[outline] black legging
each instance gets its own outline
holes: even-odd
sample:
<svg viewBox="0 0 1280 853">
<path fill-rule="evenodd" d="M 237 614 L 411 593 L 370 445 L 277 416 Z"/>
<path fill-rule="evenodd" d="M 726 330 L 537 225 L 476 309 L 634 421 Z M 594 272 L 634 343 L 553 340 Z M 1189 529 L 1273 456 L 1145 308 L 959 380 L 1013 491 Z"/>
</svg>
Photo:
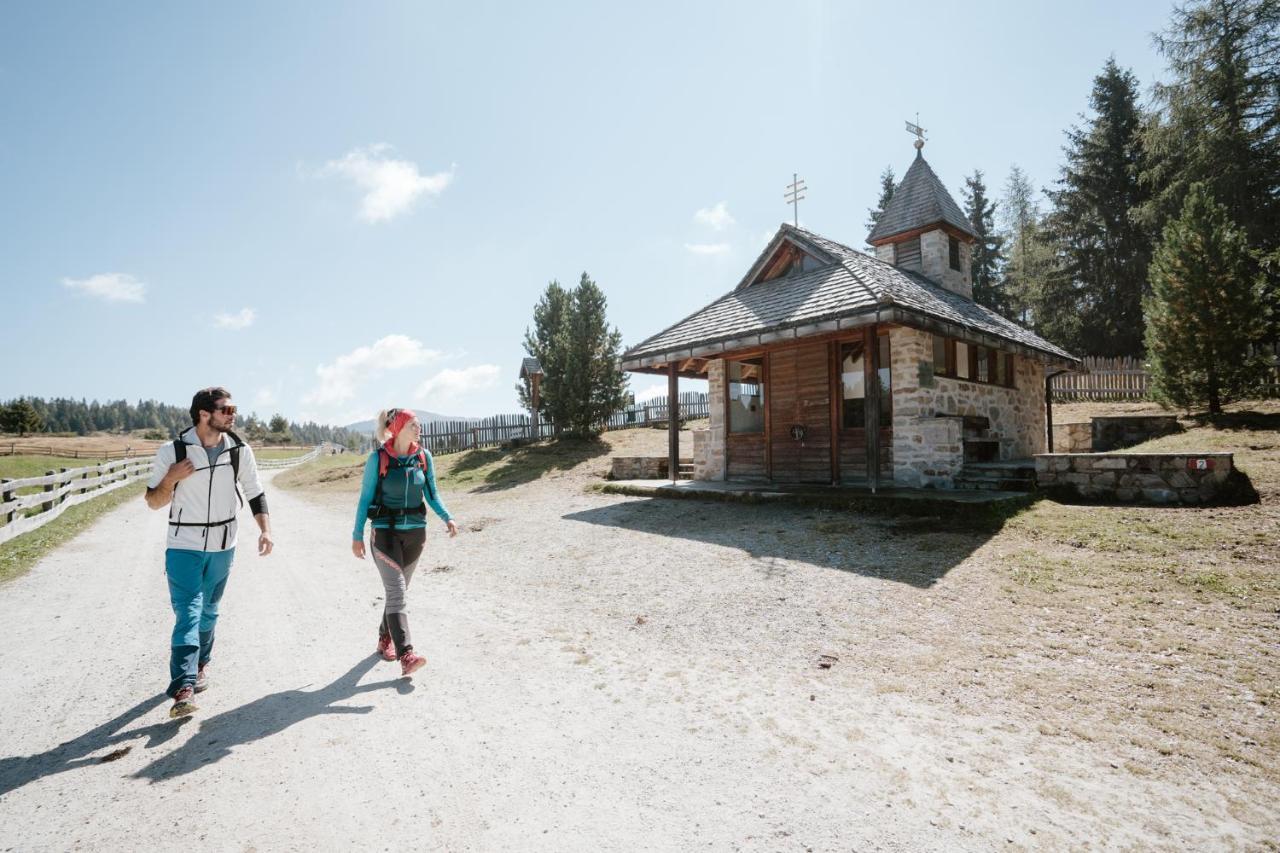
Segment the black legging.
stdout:
<svg viewBox="0 0 1280 853">
<path fill-rule="evenodd" d="M 385 603 L 383 619 L 380 628 L 380 637 L 390 633 L 398 657 L 412 650 L 406 607 L 407 590 L 418 561 L 424 548 L 426 532 L 425 528 L 404 529 L 374 528 L 371 551 L 374 562 L 379 570 L 385 588 Z"/>
</svg>

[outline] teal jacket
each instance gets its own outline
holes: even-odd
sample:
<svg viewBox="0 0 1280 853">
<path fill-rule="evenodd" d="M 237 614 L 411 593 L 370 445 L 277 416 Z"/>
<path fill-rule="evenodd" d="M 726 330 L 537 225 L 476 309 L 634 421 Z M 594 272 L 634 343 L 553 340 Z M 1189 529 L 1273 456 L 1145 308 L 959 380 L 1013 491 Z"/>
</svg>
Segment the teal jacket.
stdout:
<svg viewBox="0 0 1280 853">
<path fill-rule="evenodd" d="M 374 499 L 379 477 L 379 451 L 375 450 L 366 461 L 353 532 L 353 541 L 362 541 L 369 508 Z M 435 514 L 447 523 L 452 517 L 440 500 L 435 478 L 433 459 L 429 451 L 424 451 L 426 455 L 427 469 L 425 473 L 415 466 L 412 471 L 410 488 L 416 490 Z M 425 527 L 425 519 L 414 516 L 399 516 L 392 518 L 380 518 L 373 521 L 374 528 L 417 529 Z M 412 493 L 404 503 L 409 506 L 421 505 Z M 402 462 L 411 459 L 411 456 L 401 456 L 397 459 Z"/>
</svg>

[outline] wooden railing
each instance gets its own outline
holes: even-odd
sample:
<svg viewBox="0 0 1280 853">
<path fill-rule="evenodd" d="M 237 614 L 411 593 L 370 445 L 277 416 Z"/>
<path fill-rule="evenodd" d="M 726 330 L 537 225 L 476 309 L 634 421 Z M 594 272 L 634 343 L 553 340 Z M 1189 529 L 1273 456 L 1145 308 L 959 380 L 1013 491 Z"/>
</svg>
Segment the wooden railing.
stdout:
<svg viewBox="0 0 1280 853">
<path fill-rule="evenodd" d="M 152 471 L 152 459 L 135 458 L 107 462 L 94 466 L 48 472 L 45 476 L 0 481 L 0 543 L 42 526 L 57 518 L 67 509 L 139 480 L 149 478 Z M 17 492 L 37 488 L 42 490 L 23 494 Z M 29 511 L 38 506 L 37 512 Z"/>
<path fill-rule="evenodd" d="M 105 462 L 100 465 L 46 472 L 45 476 L 17 479 L 0 479 L 0 543 L 40 527 L 54 520 L 70 507 L 88 501 L 131 483 L 150 478 L 153 468 L 152 457 L 142 457 Z M 257 460 L 259 469 L 288 468 L 316 458 L 325 450 L 326 445 L 319 445 L 308 453 L 285 459 Z"/>
</svg>

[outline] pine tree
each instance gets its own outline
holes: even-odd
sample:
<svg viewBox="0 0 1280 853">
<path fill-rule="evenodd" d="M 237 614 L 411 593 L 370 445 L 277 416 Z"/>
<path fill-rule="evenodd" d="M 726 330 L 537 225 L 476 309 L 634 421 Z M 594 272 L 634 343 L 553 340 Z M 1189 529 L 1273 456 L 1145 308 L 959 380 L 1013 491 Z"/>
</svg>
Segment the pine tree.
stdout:
<svg viewBox="0 0 1280 853">
<path fill-rule="evenodd" d="M 40 416 L 30 401 L 20 398 L 9 403 L 0 414 L 3 419 L 3 428 L 5 432 L 16 433 L 23 437 L 29 432 L 37 432 L 44 428 L 44 424 Z"/>
<path fill-rule="evenodd" d="M 1206 184 L 1195 183 L 1189 188 L 1181 216 L 1167 225 L 1150 267 L 1151 293 L 1144 306 L 1147 314 L 1146 345 L 1155 398 L 1187 409 L 1206 402 L 1211 415 L 1221 413 L 1223 404 L 1258 391 L 1267 374 L 1267 361 L 1261 354 L 1251 354 L 1251 345 L 1266 336 L 1268 314 L 1264 298 L 1265 280 L 1249 250 L 1246 233 L 1230 221 L 1227 209 L 1214 200 Z"/>
<path fill-rule="evenodd" d="M 621 335 L 616 329 L 610 330 L 607 323 L 605 295 L 585 272 L 578 285 L 571 292 L 552 280 L 535 308 L 533 328 L 526 331 L 525 348 L 528 355 L 538 359 L 544 371 L 540 386 L 540 413 L 552 422 L 556 431 L 579 435 L 591 435 L 598 431 L 598 423 L 622 406 L 626 379 L 616 367 L 621 345 Z M 516 387 L 524 408 L 530 407 L 529 389 L 522 383 Z"/>
<path fill-rule="evenodd" d="M 1066 159 L 1056 190 L 1048 193 L 1054 206 L 1046 225 L 1064 276 L 1071 279 L 1080 317 L 1079 347 L 1085 354 L 1105 356 L 1141 356 L 1143 336 L 1142 298 L 1146 290 L 1151 244 L 1147 233 L 1134 214 L 1148 200 L 1145 188 L 1138 180 L 1144 164 L 1137 79 L 1110 58 L 1094 81 L 1090 102 L 1093 114 L 1085 126 L 1069 129 Z"/>
<path fill-rule="evenodd" d="M 1032 183 L 1024 171 L 1015 163 L 1011 168 L 997 212 L 1000 218 L 1000 232 L 1008 253 L 1001 286 L 1012 318 L 1027 326 L 1032 322 L 1032 302 L 1037 283 L 1036 276 L 1040 273 L 1044 252 L 1038 226 L 1040 214 Z"/>
<path fill-rule="evenodd" d="M 1157 45 L 1169 63 L 1173 81 L 1155 88 L 1161 112 L 1145 133 L 1150 160 L 1143 178 L 1153 194 L 1144 209 L 1144 222 L 1153 235 L 1182 210 L 1184 197 L 1193 183 L 1203 182 L 1212 196 L 1227 209 L 1229 219 L 1243 230 L 1256 259 L 1280 249 L 1280 130 L 1280 0 L 1199 0 L 1175 8 L 1169 29 L 1157 36 Z M 1271 274 L 1268 285 L 1270 302 L 1280 298 L 1280 277 Z"/>
<path fill-rule="evenodd" d="M 976 170 L 972 176 L 965 178 L 965 185 L 962 192 L 966 217 L 977 236 L 972 252 L 971 263 L 971 277 L 974 301 L 1007 316 L 1010 309 L 1002 289 L 1001 270 L 1003 263 L 1003 238 L 995 232 L 994 220 L 995 202 L 987 198 L 987 191 L 981 170 Z"/>
<path fill-rule="evenodd" d="M 886 166 L 880 177 L 881 191 L 877 206 L 868 210 L 868 220 L 866 226 L 869 232 L 874 229 L 879 218 L 887 207 L 895 191 L 895 176 L 891 166 Z"/>
</svg>

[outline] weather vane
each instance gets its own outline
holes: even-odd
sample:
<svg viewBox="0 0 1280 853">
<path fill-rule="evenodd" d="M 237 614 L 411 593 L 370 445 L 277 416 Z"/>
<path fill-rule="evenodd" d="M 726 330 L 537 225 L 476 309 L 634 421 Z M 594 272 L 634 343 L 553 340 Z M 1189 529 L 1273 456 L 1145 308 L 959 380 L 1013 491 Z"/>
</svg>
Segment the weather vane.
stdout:
<svg viewBox="0 0 1280 853">
<path fill-rule="evenodd" d="M 798 228 L 798 202 L 806 197 L 804 194 L 807 188 L 803 179 L 799 179 L 797 174 L 793 172 L 793 182 L 786 187 L 787 191 L 784 195 L 784 200 L 793 206 L 794 225 Z"/>
<path fill-rule="evenodd" d="M 913 133 L 917 137 L 914 143 L 914 147 L 919 151 L 924 147 L 925 141 L 925 129 L 918 125 L 918 112 L 916 118 L 917 123 L 913 123 L 909 121 L 906 122 L 906 129 L 909 133 Z"/>
</svg>

